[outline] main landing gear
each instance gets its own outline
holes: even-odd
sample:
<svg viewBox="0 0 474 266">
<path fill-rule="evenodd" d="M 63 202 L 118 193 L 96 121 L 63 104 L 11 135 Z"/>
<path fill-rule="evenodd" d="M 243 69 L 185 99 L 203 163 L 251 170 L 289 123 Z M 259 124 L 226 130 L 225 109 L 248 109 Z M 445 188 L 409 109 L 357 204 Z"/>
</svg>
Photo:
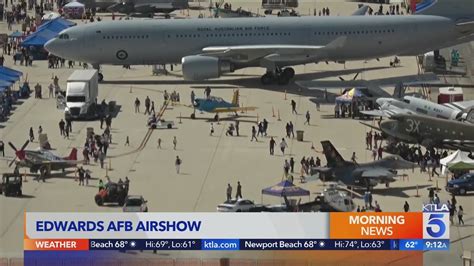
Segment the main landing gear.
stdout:
<svg viewBox="0 0 474 266">
<path fill-rule="evenodd" d="M 267 85 L 271 84 L 275 82 L 279 85 L 287 85 L 292 78 L 294 77 L 295 73 L 294 69 L 290 67 L 286 68 L 282 69 L 284 70 L 278 69 L 274 72 L 270 71 L 267 71 L 261 78 L 261 82 L 263 85 Z"/>
</svg>

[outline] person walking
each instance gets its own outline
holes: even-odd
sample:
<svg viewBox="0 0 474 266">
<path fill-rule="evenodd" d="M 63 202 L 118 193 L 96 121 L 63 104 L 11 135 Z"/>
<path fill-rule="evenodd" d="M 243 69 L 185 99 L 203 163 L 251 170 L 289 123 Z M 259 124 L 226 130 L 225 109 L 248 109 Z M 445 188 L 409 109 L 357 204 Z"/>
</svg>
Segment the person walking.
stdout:
<svg viewBox="0 0 474 266">
<path fill-rule="evenodd" d="M 232 187 L 229 183 L 226 190 L 226 193 L 227 201 L 230 201 L 231 199 L 232 191 Z"/>
<path fill-rule="evenodd" d="M 236 119 L 235 124 L 236 135 L 239 136 L 239 123 L 241 123 L 237 120 Z"/>
<path fill-rule="evenodd" d="M 191 93 L 191 97 L 190 95 L 191 101 L 191 105 L 194 106 L 195 104 L 195 93 L 192 89 Z"/>
<path fill-rule="evenodd" d="M 177 174 L 181 173 L 180 172 L 180 168 L 182 163 L 182 161 L 179 156 L 176 156 L 175 165 Z"/>
<path fill-rule="evenodd" d="M 105 153 L 100 150 L 99 149 L 98 153 L 99 156 L 98 156 L 100 163 L 100 167 L 103 169 L 104 168 L 104 164 L 105 158 L 106 157 Z"/>
<path fill-rule="evenodd" d="M 291 157 L 289 162 L 290 166 L 290 172 L 293 173 L 294 173 L 294 168 L 295 162 L 293 157 Z"/>
<path fill-rule="evenodd" d="M 99 191 L 99 192 L 104 189 L 105 189 L 105 186 L 102 179 L 99 179 L 98 187 Z"/>
<path fill-rule="evenodd" d="M 310 125 L 310 114 L 308 110 L 306 113 L 306 120 L 304 124 Z"/>
<path fill-rule="evenodd" d="M 255 127 L 256 126 L 252 126 L 251 135 L 252 133 L 251 141 L 253 141 L 255 139 L 256 142 L 258 142 L 258 139 L 256 137 L 257 131 Z"/>
<path fill-rule="evenodd" d="M 4 144 L 3 140 L 0 140 L 0 153 L 2 153 L 2 156 L 5 157 L 5 151 L 4 153 L 5 148 L 5 144 Z"/>
<path fill-rule="evenodd" d="M 463 207 L 461 205 L 459 206 L 458 215 L 459 225 L 462 225 L 460 224 L 464 225 L 463 217 L 464 213 Z"/>
<path fill-rule="evenodd" d="M 213 123 L 210 123 L 210 136 L 213 136 L 214 130 L 214 128 Z"/>
<path fill-rule="evenodd" d="M 365 208 L 367 209 L 369 205 L 369 191 L 367 191 L 369 190 L 365 191 L 364 196 L 364 200 Z"/>
<path fill-rule="evenodd" d="M 377 150 L 378 158 L 378 160 L 382 160 L 383 150 L 382 146 L 380 145 Z"/>
<path fill-rule="evenodd" d="M 351 161 L 355 163 L 356 164 L 357 164 L 356 160 L 357 160 L 356 154 L 354 151 L 351 157 Z"/>
<path fill-rule="evenodd" d="M 85 185 L 88 186 L 89 186 L 89 180 L 91 179 L 90 172 L 91 171 L 87 170 L 85 172 Z"/>
<path fill-rule="evenodd" d="M 293 138 L 295 137 L 294 129 L 294 126 L 291 120 L 289 123 L 289 127 L 292 139 Z"/>
<path fill-rule="evenodd" d="M 371 191 L 368 191 L 368 198 L 369 208 L 372 209 L 373 209 L 373 204 L 372 206 L 373 198 Z"/>
<path fill-rule="evenodd" d="M 147 96 L 145 100 L 145 113 L 144 113 L 145 115 L 150 114 L 151 114 L 150 109 L 151 105 L 151 101 L 149 97 Z"/>
<path fill-rule="evenodd" d="M 430 188 L 429 191 L 429 201 L 430 203 L 434 203 L 434 189 Z"/>
<path fill-rule="evenodd" d="M 128 176 L 125 177 L 124 185 L 126 193 L 128 194 L 129 189 L 130 181 L 128 178 Z"/>
<path fill-rule="evenodd" d="M 50 98 L 54 98 L 54 87 L 52 83 L 48 86 L 49 95 L 48 93 L 48 97 Z"/>
<path fill-rule="evenodd" d="M 130 146 L 129 137 L 130 136 L 126 136 L 126 141 L 124 145 L 125 146 Z"/>
<path fill-rule="evenodd" d="M 454 223 L 454 217 L 456 210 L 455 206 L 451 203 L 448 201 L 449 216 L 450 224 L 453 225 Z"/>
<path fill-rule="evenodd" d="M 242 198 L 242 187 L 240 181 L 238 181 L 237 186 L 236 195 L 236 199 Z"/>
<path fill-rule="evenodd" d="M 274 155 L 274 148 L 276 144 L 276 142 L 273 138 L 272 136 L 269 142 L 270 155 Z"/>
<path fill-rule="evenodd" d="M 158 144 L 157 148 L 160 149 L 161 149 L 161 145 L 162 141 L 161 138 L 158 138 L 157 142 Z"/>
<path fill-rule="evenodd" d="M 29 138 L 30 142 L 33 142 L 35 138 L 34 135 L 33 127 L 30 127 L 29 132 Z"/>
<path fill-rule="evenodd" d="M 297 114 L 296 107 L 296 103 L 292 98 L 291 102 L 292 110 L 292 114 Z"/>
<path fill-rule="evenodd" d="M 82 167 L 78 168 L 79 181 L 79 185 L 82 186 L 84 185 L 84 171 Z"/>
<path fill-rule="evenodd" d="M 177 146 L 177 139 L 175 135 L 173 138 L 173 149 L 176 150 Z"/>
<path fill-rule="evenodd" d="M 440 203 L 440 199 L 438 195 L 436 193 L 434 196 L 433 203 L 437 205 L 441 204 Z"/>
<path fill-rule="evenodd" d="M 289 173 L 290 166 L 288 160 L 285 159 L 283 167 L 284 171 L 284 176 L 287 177 Z"/>
<path fill-rule="evenodd" d="M 65 123 L 63 119 L 61 119 L 59 123 L 60 134 L 61 136 L 65 136 Z"/>
<path fill-rule="evenodd" d="M 410 207 L 407 201 L 405 201 L 405 203 L 403 207 L 403 208 L 405 212 L 409 212 L 410 208 Z"/>
<path fill-rule="evenodd" d="M 285 155 L 285 150 L 288 146 L 284 138 L 283 137 L 280 143 L 280 149 L 283 155 Z"/>
<path fill-rule="evenodd" d="M 140 100 L 137 98 L 139 97 L 137 97 L 134 103 L 135 109 L 135 113 L 139 113 L 141 111 L 139 110 L 140 104 Z"/>
</svg>

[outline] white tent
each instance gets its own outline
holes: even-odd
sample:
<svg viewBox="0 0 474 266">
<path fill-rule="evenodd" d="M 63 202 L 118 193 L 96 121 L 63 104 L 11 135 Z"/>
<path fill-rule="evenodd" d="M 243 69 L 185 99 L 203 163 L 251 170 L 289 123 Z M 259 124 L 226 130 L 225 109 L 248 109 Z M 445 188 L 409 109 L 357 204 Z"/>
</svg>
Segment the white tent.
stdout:
<svg viewBox="0 0 474 266">
<path fill-rule="evenodd" d="M 79 2 L 75 1 L 73 2 L 71 2 L 63 6 L 64 8 L 68 7 L 69 8 L 81 7 L 85 7 L 85 5 Z"/>
<path fill-rule="evenodd" d="M 81 19 L 85 11 L 85 5 L 79 2 L 71 2 L 63 6 L 63 10 L 67 17 L 73 19 Z"/>
<path fill-rule="evenodd" d="M 468 157 L 468 153 L 457 150 L 457 151 L 450 155 L 440 160 L 440 164 L 442 165 L 442 174 L 445 174 L 446 170 L 449 165 L 452 165 L 457 163 L 462 162 L 470 164 L 474 164 L 474 160 Z"/>
<path fill-rule="evenodd" d="M 51 13 L 46 13 L 42 18 L 42 20 L 52 20 L 58 17 L 60 17 L 60 14 L 55 12 L 49 12 Z"/>
</svg>

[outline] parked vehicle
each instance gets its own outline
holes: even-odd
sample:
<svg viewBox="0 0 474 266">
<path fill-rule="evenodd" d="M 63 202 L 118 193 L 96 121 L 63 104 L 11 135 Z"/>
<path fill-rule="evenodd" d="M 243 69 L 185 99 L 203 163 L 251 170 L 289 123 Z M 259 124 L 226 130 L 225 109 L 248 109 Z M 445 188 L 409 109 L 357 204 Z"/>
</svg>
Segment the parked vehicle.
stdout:
<svg viewBox="0 0 474 266">
<path fill-rule="evenodd" d="M 142 197 L 144 196 L 136 195 L 129 195 L 125 200 L 125 202 L 123 206 L 123 212 L 148 212 L 147 201 Z"/>
<path fill-rule="evenodd" d="M 474 191 L 474 173 L 467 173 L 456 179 L 448 181 L 446 188 L 447 191 L 454 194 L 459 194 L 463 195 L 467 194 L 468 191 Z"/>
<path fill-rule="evenodd" d="M 98 94 L 98 70 L 75 70 L 67 80 L 65 103 L 65 115 L 73 119 L 96 119 L 99 115 L 99 109 L 96 103 Z"/>
<path fill-rule="evenodd" d="M 2 175 L 2 183 L 0 183 L 0 194 L 3 194 L 2 193 L 6 196 L 14 195 L 17 196 L 21 196 L 22 194 L 22 180 L 20 175 L 10 173 L 6 173 Z"/>
</svg>

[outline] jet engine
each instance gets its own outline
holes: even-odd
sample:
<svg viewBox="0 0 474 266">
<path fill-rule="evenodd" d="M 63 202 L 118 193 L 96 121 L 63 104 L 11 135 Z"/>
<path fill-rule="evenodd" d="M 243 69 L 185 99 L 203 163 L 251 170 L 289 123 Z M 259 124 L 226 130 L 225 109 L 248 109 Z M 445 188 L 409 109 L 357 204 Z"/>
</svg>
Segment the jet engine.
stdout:
<svg viewBox="0 0 474 266">
<path fill-rule="evenodd" d="M 214 78 L 218 78 L 224 73 L 233 72 L 234 70 L 233 65 L 229 62 L 220 60 L 216 57 L 195 55 L 196 56 L 187 56 L 182 58 L 182 71 L 184 80 L 199 81 Z"/>
</svg>

